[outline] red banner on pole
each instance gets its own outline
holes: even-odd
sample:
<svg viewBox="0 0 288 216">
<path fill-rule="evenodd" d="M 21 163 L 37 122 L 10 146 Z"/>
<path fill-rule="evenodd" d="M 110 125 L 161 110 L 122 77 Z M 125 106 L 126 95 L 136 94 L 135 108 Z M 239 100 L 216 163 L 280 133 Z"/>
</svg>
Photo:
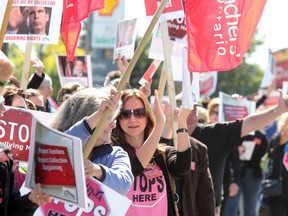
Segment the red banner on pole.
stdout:
<svg viewBox="0 0 288 216">
<path fill-rule="evenodd" d="M 225 71 L 230 70 L 238 66 L 249 47 L 254 33 L 263 11 L 266 1 L 267 0 L 251 0 L 247 1 L 227 0 L 218 0 L 214 1 L 206 0 L 190 0 L 186 2 L 186 19 L 188 42 L 188 69 L 190 72 Z"/>
<path fill-rule="evenodd" d="M 64 44 L 65 44 L 67 56 L 69 61 L 71 61 L 74 59 L 74 55 L 78 40 L 81 29 L 81 21 L 88 17 L 88 15 L 92 12 L 96 10 L 98 10 L 104 7 L 104 0 L 64 0 L 63 5 L 63 17 L 61 29 L 61 33 Z"/>
</svg>

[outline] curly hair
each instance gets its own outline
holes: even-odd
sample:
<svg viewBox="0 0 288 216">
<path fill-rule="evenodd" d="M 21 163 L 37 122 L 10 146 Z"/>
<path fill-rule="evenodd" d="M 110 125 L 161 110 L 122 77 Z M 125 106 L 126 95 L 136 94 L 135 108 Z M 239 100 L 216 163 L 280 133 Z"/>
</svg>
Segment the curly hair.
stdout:
<svg viewBox="0 0 288 216">
<path fill-rule="evenodd" d="M 68 129 L 76 123 L 86 117 L 89 116 L 98 110 L 103 99 L 103 98 L 107 96 L 110 91 L 111 87 L 104 87 L 100 88 L 88 88 L 80 90 L 72 95 L 66 100 L 63 103 L 58 109 L 50 125 L 53 128 L 63 132 Z M 109 116 L 114 119 L 118 115 L 119 109 L 118 105 L 118 109 Z"/>
</svg>

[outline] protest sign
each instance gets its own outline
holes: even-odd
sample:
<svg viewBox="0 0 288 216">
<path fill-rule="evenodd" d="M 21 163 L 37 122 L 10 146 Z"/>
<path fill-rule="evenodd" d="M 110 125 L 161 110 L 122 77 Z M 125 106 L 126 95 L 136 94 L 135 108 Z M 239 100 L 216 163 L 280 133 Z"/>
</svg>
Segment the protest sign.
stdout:
<svg viewBox="0 0 288 216">
<path fill-rule="evenodd" d="M 180 41 L 173 41 L 169 40 L 170 44 L 172 48 L 171 53 L 171 63 L 174 81 L 182 81 L 182 75 L 181 71 L 182 71 L 183 58 L 183 54 L 182 50 L 185 45 L 186 44 Z M 154 31 L 150 47 L 149 54 L 148 58 L 157 60 L 164 61 L 164 50 L 161 32 L 160 29 L 160 25 L 158 25 L 155 32 Z"/>
<path fill-rule="evenodd" d="M 195 73 L 191 73 L 188 71 L 187 62 L 187 49 L 185 46 L 183 49 L 183 61 L 182 80 L 182 98 L 183 96 L 182 102 L 182 106 L 185 108 L 190 109 L 194 109 L 194 105 L 192 105 L 196 102 L 199 102 L 200 97 L 199 86 L 199 73 L 193 72 Z"/>
<path fill-rule="evenodd" d="M 211 96 L 215 91 L 217 86 L 217 84 L 218 72 L 216 71 L 212 71 L 214 72 L 200 73 L 199 80 L 200 78 L 200 97 L 203 98 Z"/>
<path fill-rule="evenodd" d="M 241 146 L 242 150 L 239 155 L 240 160 L 247 161 L 251 160 L 252 155 L 256 144 L 255 143 L 254 141 L 243 141 L 242 145 Z"/>
<path fill-rule="evenodd" d="M 254 113 L 256 109 L 256 104 L 254 101 L 250 101 L 245 99 L 240 99 L 234 98 L 231 96 L 220 91 L 219 96 L 220 100 L 219 109 L 219 122 L 228 121 L 232 121 L 237 119 L 241 119 L 245 117 L 250 114 Z"/>
<path fill-rule="evenodd" d="M 82 143 L 80 139 L 63 133 L 48 127 L 41 123 L 35 118 L 33 118 L 32 124 L 28 165 L 25 186 L 29 189 L 34 189 L 37 183 L 41 183 L 44 192 L 49 192 L 51 196 L 65 202 L 85 208 L 88 206 L 84 173 L 84 168 L 82 150 Z"/>
<path fill-rule="evenodd" d="M 121 57 L 125 55 L 126 59 L 131 59 L 133 55 L 135 46 L 136 35 L 137 29 L 136 30 L 137 19 L 132 19 L 130 20 L 122 20 L 117 22 L 116 35 L 116 37 L 114 49 L 113 62 L 117 61 L 119 56 Z"/>
<path fill-rule="evenodd" d="M 7 146 L 11 148 L 11 153 L 15 159 L 22 163 L 28 163 L 28 157 L 30 148 L 31 132 L 32 122 L 33 116 L 39 119 L 44 123 L 48 123 L 51 118 L 54 114 L 49 113 L 30 110 L 25 110 L 13 107 L 6 106 L 7 111 L 3 113 L 3 117 L 0 120 L 0 143 Z"/>
<path fill-rule="evenodd" d="M 67 204 L 55 199 L 50 203 L 41 206 L 41 213 L 38 214 L 48 216 L 51 215 L 64 215 L 77 216 L 100 215 L 104 216 L 109 215 L 115 215 L 124 216 L 128 209 L 132 201 L 121 195 L 108 187 L 102 183 L 93 178 L 88 178 L 90 179 L 86 179 L 86 183 L 88 199 L 88 208 L 79 208 L 78 206 Z"/>
<path fill-rule="evenodd" d="M 72 61 L 68 61 L 67 56 L 60 55 L 56 55 L 56 62 L 58 74 L 58 76 L 60 80 L 61 87 L 68 83 L 72 82 L 81 84 L 82 86 L 87 88 L 89 87 L 93 87 L 92 69 L 91 62 L 91 56 L 89 55 L 81 55 L 75 56 L 75 58 L 73 62 Z"/>
<path fill-rule="evenodd" d="M 169 0 L 166 5 L 166 6 L 159 19 L 159 21 L 174 19 L 181 17 L 184 17 L 183 5 L 182 0 Z M 148 21 L 151 21 L 152 18 L 155 13 L 161 2 L 161 0 L 145 0 L 145 4 L 146 14 Z"/>
<path fill-rule="evenodd" d="M 63 6 L 63 1 L 50 0 L 42 1 L 25 0 L 17 1 L 19 0 L 14 0 L 13 7 L 10 14 L 9 18 L 9 22 L 4 39 L 4 42 L 9 43 L 14 42 L 25 41 L 33 43 L 54 44 L 58 43 Z"/>
<path fill-rule="evenodd" d="M 144 83 L 151 83 L 152 81 L 152 79 L 161 62 L 160 60 L 153 60 L 151 64 L 143 76 L 139 81 L 139 84 L 143 86 L 146 84 Z"/>
</svg>

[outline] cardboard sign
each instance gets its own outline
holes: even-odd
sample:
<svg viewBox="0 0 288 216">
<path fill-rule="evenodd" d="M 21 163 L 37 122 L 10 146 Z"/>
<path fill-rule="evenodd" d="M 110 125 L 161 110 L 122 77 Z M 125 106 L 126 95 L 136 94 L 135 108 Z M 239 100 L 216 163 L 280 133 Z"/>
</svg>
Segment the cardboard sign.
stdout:
<svg viewBox="0 0 288 216">
<path fill-rule="evenodd" d="M 87 208 L 82 208 L 62 202 L 56 199 L 50 203 L 41 206 L 41 213 L 38 214 L 46 216 L 51 215 L 57 215 L 82 216 L 99 215 L 103 216 L 110 215 L 125 215 L 131 203 L 129 199 L 119 194 L 111 189 L 100 182 L 93 178 L 88 178 L 90 179 L 86 179 L 86 183 L 88 199 L 89 204 Z"/>
<path fill-rule="evenodd" d="M 47 145 L 40 143 L 36 143 L 36 164 L 35 179 L 36 183 L 39 183 L 43 185 L 47 185 L 53 186 L 57 185 L 74 186 L 76 185 L 75 181 L 75 177 L 70 158 L 68 152 L 67 148 L 63 146 L 55 146 Z M 57 176 L 57 178 L 54 177 Z"/>
<path fill-rule="evenodd" d="M 10 109 L 3 113 L 3 117 L 0 120 L 0 143 L 1 143 L 11 148 L 10 153 L 13 155 L 14 159 L 18 159 L 20 161 L 28 161 L 28 158 L 30 146 L 31 130 L 32 118 L 33 116 L 29 113 L 21 109 L 15 109 Z"/>
<path fill-rule="evenodd" d="M 7 27 L 6 33 L 4 38 L 4 42 L 7 43 L 25 41 L 33 43 L 52 44 L 58 44 L 60 28 L 63 6 L 63 1 L 50 0 L 42 1 L 25 0 L 17 1 L 14 0 L 12 10 L 8 19 L 14 21 L 16 18 L 18 23 L 14 22 L 15 25 L 11 25 Z M 38 22 L 35 22 L 35 16 L 38 16 Z"/>
<path fill-rule="evenodd" d="M 49 192 L 49 194 L 55 198 L 74 205 L 85 208 L 89 205 L 87 199 L 84 168 L 82 150 L 82 141 L 77 137 L 62 133 L 39 122 L 34 117 L 31 129 L 30 151 L 25 185 L 28 189 L 34 189 L 38 182 L 42 183 L 42 188 L 44 192 Z"/>
<path fill-rule="evenodd" d="M 56 60 L 56 64 L 61 86 L 62 87 L 68 83 L 74 82 L 80 84 L 84 87 L 88 88 L 93 86 L 92 69 L 91 60 L 91 56 L 89 55 L 76 55 L 73 62 L 69 61 L 68 60 L 67 56 L 59 55 L 55 55 Z"/>
<path fill-rule="evenodd" d="M 256 108 L 256 104 L 254 101 L 250 101 L 245 99 L 240 99 L 234 98 L 231 96 L 220 91 L 219 96 L 220 100 L 219 109 L 219 122 L 228 121 L 232 121 L 237 119 L 241 119 L 250 114 L 255 112 Z"/>
<path fill-rule="evenodd" d="M 180 17 L 184 17 L 183 5 L 182 0 L 169 0 L 162 14 L 159 19 L 160 20 L 158 21 L 175 19 Z M 146 15 L 149 21 L 151 21 L 161 2 L 161 0 L 145 0 L 145 3 Z"/>
</svg>

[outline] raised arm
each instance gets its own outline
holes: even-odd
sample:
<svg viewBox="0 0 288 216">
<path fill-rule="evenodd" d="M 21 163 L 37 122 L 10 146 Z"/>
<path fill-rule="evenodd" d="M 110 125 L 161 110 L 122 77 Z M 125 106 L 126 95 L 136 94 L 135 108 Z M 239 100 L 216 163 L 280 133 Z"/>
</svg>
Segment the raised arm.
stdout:
<svg viewBox="0 0 288 216">
<path fill-rule="evenodd" d="M 9 79 L 12 74 L 15 67 L 14 63 L 11 61 L 9 59 L 0 49 L 0 94 L 3 95 L 4 91 L 4 87 L 6 83 Z"/>
<path fill-rule="evenodd" d="M 148 164 L 153 156 L 154 153 L 158 144 L 164 127 L 165 121 L 165 117 L 163 112 L 161 108 L 161 105 L 159 101 L 158 92 L 159 91 L 155 90 L 155 96 L 154 109 L 153 109 L 156 119 L 156 123 L 151 133 L 147 139 L 144 142 L 142 146 L 136 154 L 143 167 L 145 168 Z"/>
<path fill-rule="evenodd" d="M 279 88 L 279 95 L 278 104 L 275 106 L 266 110 L 255 113 L 248 116 L 244 118 L 241 131 L 241 137 L 243 137 L 249 134 L 250 132 L 258 130 L 263 128 L 270 124 L 279 116 L 283 113 L 288 112 L 288 95 L 283 96 L 283 92 Z"/>
</svg>

